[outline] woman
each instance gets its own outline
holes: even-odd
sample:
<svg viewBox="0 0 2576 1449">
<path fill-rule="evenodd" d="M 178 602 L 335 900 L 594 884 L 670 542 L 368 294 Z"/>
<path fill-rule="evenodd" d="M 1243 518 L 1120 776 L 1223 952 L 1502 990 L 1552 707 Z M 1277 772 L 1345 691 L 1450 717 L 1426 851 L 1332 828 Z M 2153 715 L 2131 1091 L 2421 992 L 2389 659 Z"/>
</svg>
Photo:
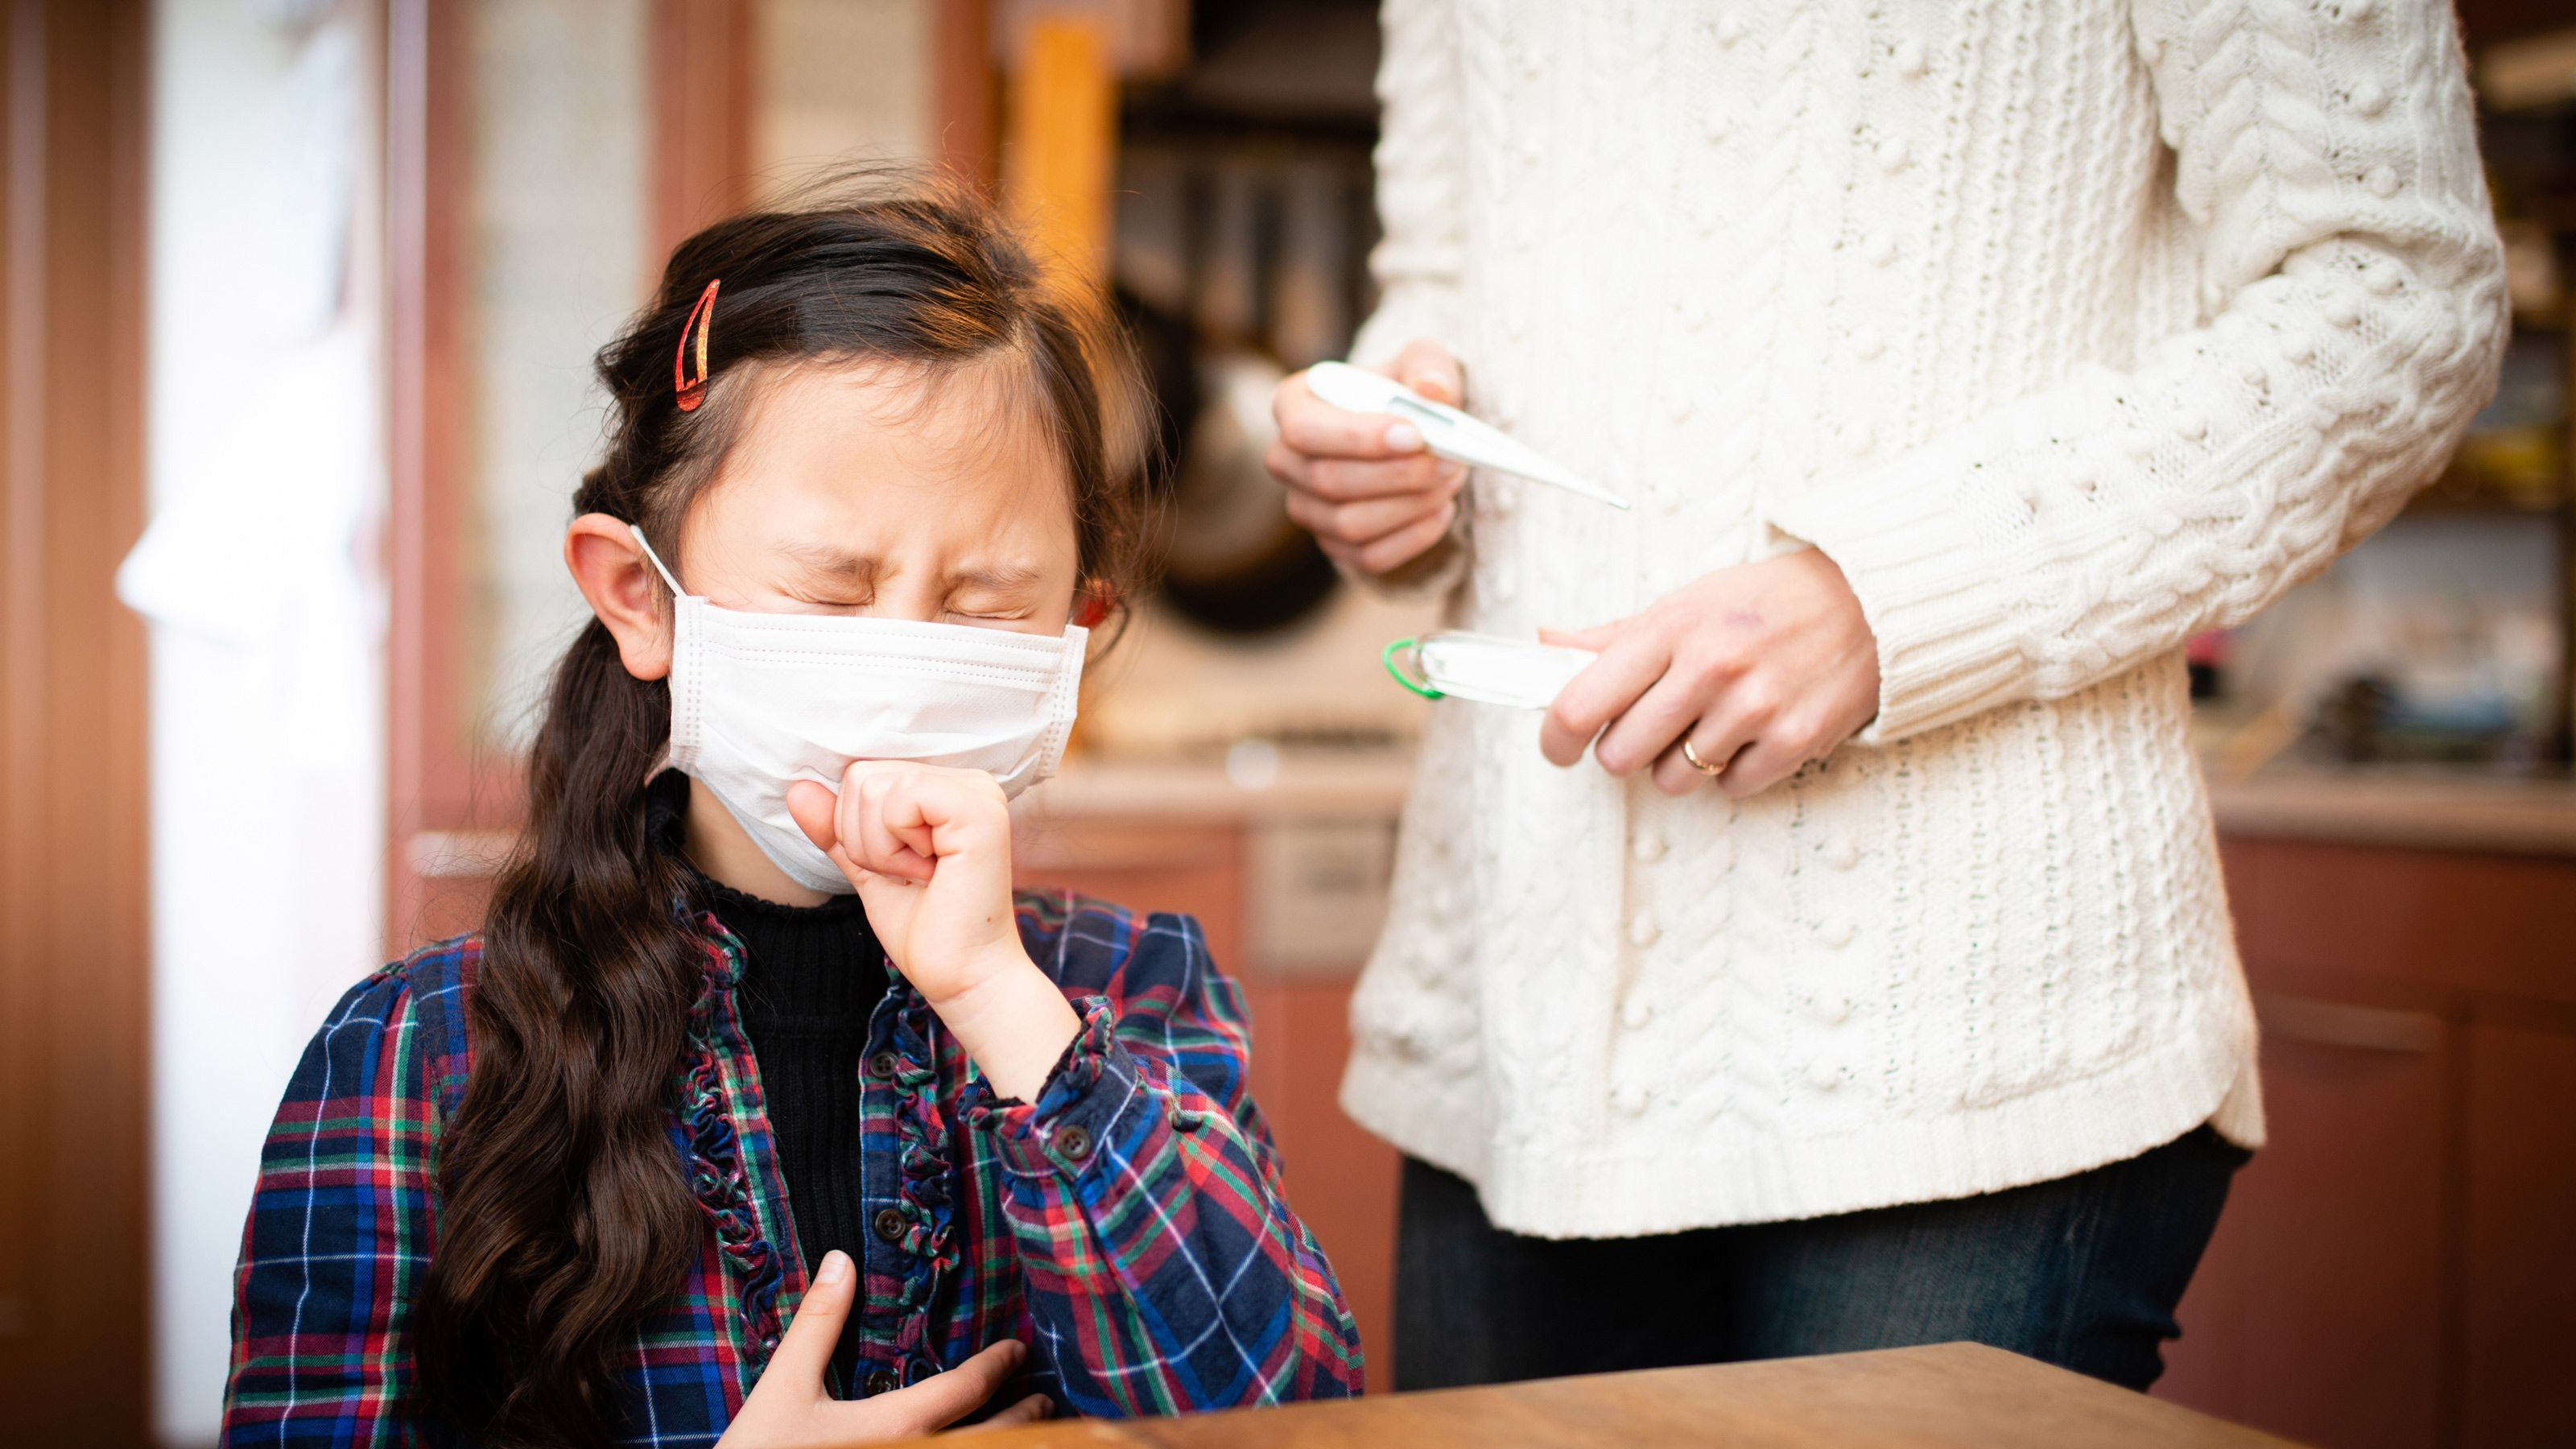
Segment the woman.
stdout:
<svg viewBox="0 0 2576 1449">
<path fill-rule="evenodd" d="M 1404 1388 L 1655 1363 L 1975 1338 L 2144 1387 L 2235 1168 L 2263 1137 L 2254 1033 L 2188 729 L 2184 641 L 2242 619 L 2382 523 L 2434 472 L 2492 388 L 2507 312 L 2451 11 L 2433 0 L 1565 5 L 1387 0 L 1379 161 L 1383 300 L 1354 353 L 1631 495 L 1632 513 L 1431 459 L 1410 427 L 1328 409 L 1292 378 L 1276 397 L 1291 510 L 1355 574 L 1446 593 L 1459 623 L 1599 651 L 1543 718 L 1454 702 L 1434 710 L 1403 832 L 1392 918 L 1356 997 L 1346 1108 L 1406 1152 L 1395 1377 Z"/>
</svg>

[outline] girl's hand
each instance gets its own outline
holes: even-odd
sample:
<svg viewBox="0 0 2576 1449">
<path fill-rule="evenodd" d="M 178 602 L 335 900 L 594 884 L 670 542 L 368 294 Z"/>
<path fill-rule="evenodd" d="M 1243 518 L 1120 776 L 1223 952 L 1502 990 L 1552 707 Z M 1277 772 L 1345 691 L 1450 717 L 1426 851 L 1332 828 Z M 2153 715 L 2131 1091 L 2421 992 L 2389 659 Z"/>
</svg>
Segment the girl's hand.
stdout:
<svg viewBox="0 0 2576 1449">
<path fill-rule="evenodd" d="M 865 902 L 867 917 L 887 952 L 911 983 L 936 1005 L 1025 957 L 1021 949 L 1011 899 L 1008 801 L 989 773 L 896 761 L 857 761 L 846 768 L 837 794 L 806 781 L 791 785 L 787 802 L 801 829 L 841 868 Z"/>
<path fill-rule="evenodd" d="M 1840 568 L 1819 551 L 1810 549 L 1709 574 L 1628 619 L 1579 631 L 1542 630 L 1546 642 L 1597 651 L 1602 656 L 1566 685 L 1548 711 L 1540 739 L 1548 760 L 1565 767 L 1579 760 L 1588 742 L 1602 767 L 1621 777 L 1649 767 L 1659 789 L 1679 797 L 1714 777 L 1731 796 L 1746 797 L 1774 785 L 1811 759 L 1822 758 L 1875 715 L 1880 684 L 1876 641 Z M 1685 740 L 1703 764 L 1722 767 L 1715 777 L 1693 766 L 1681 749 Z"/>
<path fill-rule="evenodd" d="M 1347 567 L 1369 573 L 1387 573 L 1417 558 L 1447 534 L 1468 469 L 1428 452 L 1419 429 L 1396 418 L 1345 412 L 1315 397 L 1301 373 L 1285 379 L 1274 393 L 1273 408 L 1280 431 L 1264 458 L 1270 473 L 1288 488 L 1287 510 L 1292 520 L 1312 532 L 1326 555 Z M 1455 406 L 1463 400 L 1461 367 L 1444 346 L 1429 340 L 1410 343 L 1383 372 L 1428 398 Z"/>
<path fill-rule="evenodd" d="M 839 866 L 861 896 L 870 925 L 896 966 L 940 1016 L 1003 1095 L 1033 1100 L 1064 1048 L 1079 1032 L 1080 1020 L 1062 993 L 1030 960 L 1020 941 L 1011 893 L 1010 824 L 1006 796 L 987 773 L 898 761 L 857 761 L 845 770 L 838 795 L 809 781 L 790 785 L 787 802 L 801 830 Z"/>
<path fill-rule="evenodd" d="M 822 1377 L 853 1301 L 856 1277 L 848 1256 L 836 1250 L 828 1253 L 762 1376 L 719 1441 L 719 1449 L 823 1449 L 908 1439 L 937 1432 L 990 1400 L 1026 1356 L 1025 1346 L 1014 1339 L 993 1343 L 961 1364 L 907 1387 L 852 1402 L 830 1399 Z M 1052 1416 L 1052 1401 L 1041 1393 L 1022 1400 L 977 1427 L 999 1427 L 1035 1422 Z"/>
</svg>

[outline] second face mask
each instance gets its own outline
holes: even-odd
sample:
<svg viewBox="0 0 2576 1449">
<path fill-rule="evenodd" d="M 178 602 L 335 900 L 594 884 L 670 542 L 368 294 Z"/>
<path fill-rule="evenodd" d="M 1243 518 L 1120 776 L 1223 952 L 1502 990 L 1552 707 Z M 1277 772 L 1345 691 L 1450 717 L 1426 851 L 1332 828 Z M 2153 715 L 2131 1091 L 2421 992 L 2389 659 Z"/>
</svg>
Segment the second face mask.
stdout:
<svg viewBox="0 0 2576 1449">
<path fill-rule="evenodd" d="M 980 627 L 834 615 L 766 614 L 720 608 L 685 592 L 654 557 L 676 597 L 670 763 L 709 788 L 771 860 L 797 882 L 820 892 L 848 893 L 851 885 L 829 858 L 806 838 L 785 806 L 788 784 L 804 778 L 837 790 L 842 771 L 855 760 L 898 760 L 987 771 L 1013 796 L 1055 772 L 1074 721 L 1088 631 L 1071 625 L 1059 636 L 1038 636 Z"/>
</svg>

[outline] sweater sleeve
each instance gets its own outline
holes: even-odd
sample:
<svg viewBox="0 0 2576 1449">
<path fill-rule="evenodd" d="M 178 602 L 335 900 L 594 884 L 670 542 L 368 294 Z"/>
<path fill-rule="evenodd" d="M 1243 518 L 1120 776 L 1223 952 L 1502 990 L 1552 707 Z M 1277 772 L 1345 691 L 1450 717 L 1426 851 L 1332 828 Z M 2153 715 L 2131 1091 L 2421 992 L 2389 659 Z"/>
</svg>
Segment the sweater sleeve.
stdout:
<svg viewBox="0 0 2576 1449">
<path fill-rule="evenodd" d="M 1354 1323 L 1323 1253 L 1287 1203 L 1279 1158 L 1247 1090 L 1248 1024 L 1239 988 L 1212 967 L 1195 921 L 1160 914 L 1142 922 L 1105 995 L 1080 1000 L 1084 1025 L 1034 1102 L 983 1106 L 969 1115 L 994 1133 L 1007 1184 L 1003 1207 L 1024 1265 L 1029 1313 L 1071 1407 L 1087 1415 L 1120 1417 L 1350 1395 L 1360 1392 L 1363 1361 Z"/>
<path fill-rule="evenodd" d="M 1882 468 L 1824 484 L 1767 512 L 1776 529 L 1818 546 L 1844 570 L 1878 639 L 1883 682 L 1878 717 L 1859 742 L 1886 743 L 2023 699 L 2063 697 L 2176 648 L 2197 631 L 2238 623 L 2376 528 L 2437 472 L 2494 386 L 2508 321 L 2500 252 L 2476 148 L 2470 97 L 2450 6 L 2440 0 L 2138 0 L 2134 39 L 2150 71 L 2180 208 L 2197 230 L 2203 325 L 2145 343 L 2133 368 L 2083 368 L 2056 387 L 1976 418 Z"/>
</svg>

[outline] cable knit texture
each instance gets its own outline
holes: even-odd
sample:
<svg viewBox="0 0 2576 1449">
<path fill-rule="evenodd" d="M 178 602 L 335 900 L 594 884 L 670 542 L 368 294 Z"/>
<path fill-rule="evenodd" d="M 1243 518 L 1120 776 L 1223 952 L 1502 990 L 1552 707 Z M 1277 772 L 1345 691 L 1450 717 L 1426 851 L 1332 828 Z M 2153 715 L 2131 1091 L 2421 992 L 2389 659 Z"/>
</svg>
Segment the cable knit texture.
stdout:
<svg viewBox="0 0 2576 1449">
<path fill-rule="evenodd" d="M 1444 338 L 1468 361 L 1472 409 L 1638 501 L 1629 515 L 1491 475 L 1474 480 L 1456 618 L 1502 634 L 1619 617 L 1711 570 L 1813 543 L 1842 565 L 1879 640 L 1884 685 L 1876 722 L 1830 761 L 1741 804 L 1545 764 L 1532 715 L 1451 702 L 1434 705 L 1400 848 L 1395 910 L 1356 997 L 1347 1108 L 1403 1148 L 1476 1181 L 1496 1222 L 1528 1234 L 1608 1236 L 1817 1215 L 2043 1181 L 2137 1154 L 2209 1120 L 2243 1145 L 2261 1141 L 2254 1024 L 2232 942 L 2208 809 L 2187 739 L 2186 639 L 2241 620 L 2386 520 L 2437 469 L 2492 388 L 2506 323 L 2501 268 L 2449 6 L 2420 0 L 1565 3 L 1387 0 L 1379 162 L 1382 302 L 1354 353 L 1381 362 L 1413 336 Z"/>
</svg>

